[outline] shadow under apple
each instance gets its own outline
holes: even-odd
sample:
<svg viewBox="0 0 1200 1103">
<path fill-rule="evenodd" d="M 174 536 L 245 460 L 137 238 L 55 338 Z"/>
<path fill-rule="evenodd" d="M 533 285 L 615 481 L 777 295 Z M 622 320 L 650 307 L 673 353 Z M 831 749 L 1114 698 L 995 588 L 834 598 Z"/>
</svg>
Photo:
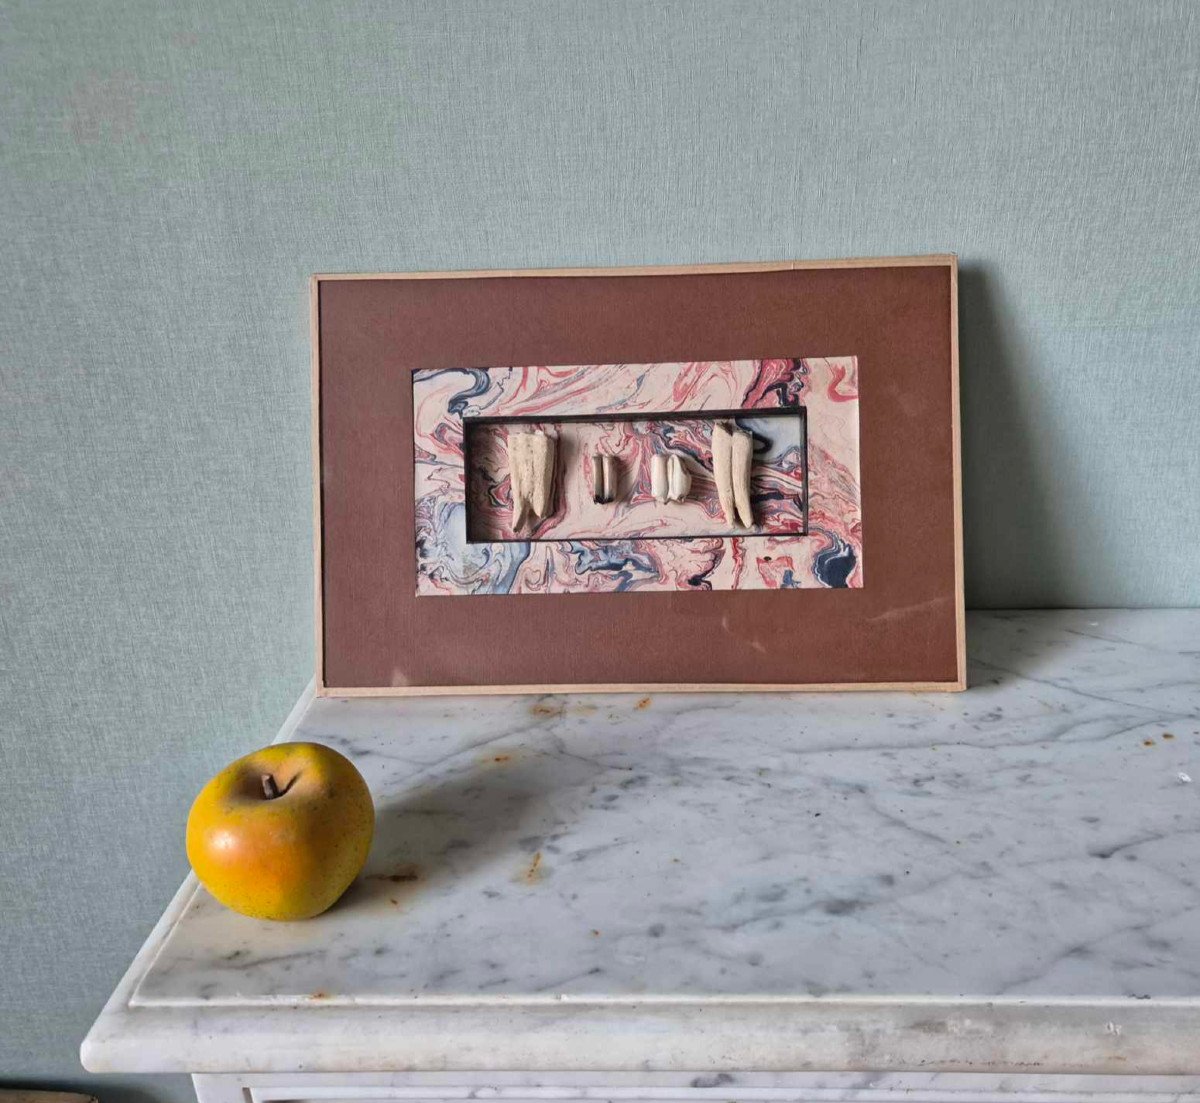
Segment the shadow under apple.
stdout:
<svg viewBox="0 0 1200 1103">
<path fill-rule="evenodd" d="M 485 756 L 460 775 L 431 784 L 416 782 L 408 792 L 376 808 L 376 834 L 364 871 L 335 907 L 339 908 L 379 902 L 398 904 L 444 880 L 460 878 L 503 859 L 511 862 L 513 850 L 527 851 L 536 872 L 535 855 L 542 837 L 560 824 L 548 796 L 563 783 L 561 762 L 537 750 L 520 748 Z"/>
</svg>

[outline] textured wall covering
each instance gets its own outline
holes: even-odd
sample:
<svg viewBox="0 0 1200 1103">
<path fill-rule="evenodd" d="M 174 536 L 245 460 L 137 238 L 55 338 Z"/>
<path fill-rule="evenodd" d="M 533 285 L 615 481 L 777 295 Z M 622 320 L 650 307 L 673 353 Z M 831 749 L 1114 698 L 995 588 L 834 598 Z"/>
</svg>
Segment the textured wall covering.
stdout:
<svg viewBox="0 0 1200 1103">
<path fill-rule="evenodd" d="M 310 657 L 305 276 L 316 270 L 620 264 L 950 251 L 961 253 L 969 595 L 974 604 L 1195 604 L 1200 466 L 1194 423 L 1200 408 L 1200 9 L 1188 2 L 894 3 L 447 2 L 220 0 L 6 0 L 0 20 L 0 210 L 6 277 L 0 299 L 4 789 L 0 803 L 0 1079 L 75 1081 L 78 1040 L 185 869 L 179 840 L 188 797 L 208 771 L 271 734 L 307 678 Z M 120 1081 L 87 1081 L 105 1098 L 135 1097 Z M 185 1082 L 145 1082 L 145 1091 L 183 1099 Z"/>
</svg>

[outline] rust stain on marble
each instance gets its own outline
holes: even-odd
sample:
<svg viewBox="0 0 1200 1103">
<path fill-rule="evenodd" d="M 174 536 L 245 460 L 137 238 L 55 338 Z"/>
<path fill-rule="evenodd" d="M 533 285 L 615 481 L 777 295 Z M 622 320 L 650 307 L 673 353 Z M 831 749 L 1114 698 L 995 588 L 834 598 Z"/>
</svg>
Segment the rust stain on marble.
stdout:
<svg viewBox="0 0 1200 1103">
<path fill-rule="evenodd" d="M 530 885 L 535 884 L 542 880 L 544 874 L 542 866 L 542 853 L 539 849 L 534 855 L 529 865 L 521 874 L 521 880 Z"/>
<path fill-rule="evenodd" d="M 373 874 L 368 876 L 368 880 L 389 882 L 398 884 L 405 883 L 412 883 L 420 880 L 421 874 L 420 868 L 415 863 L 407 863 L 388 873 Z"/>
</svg>

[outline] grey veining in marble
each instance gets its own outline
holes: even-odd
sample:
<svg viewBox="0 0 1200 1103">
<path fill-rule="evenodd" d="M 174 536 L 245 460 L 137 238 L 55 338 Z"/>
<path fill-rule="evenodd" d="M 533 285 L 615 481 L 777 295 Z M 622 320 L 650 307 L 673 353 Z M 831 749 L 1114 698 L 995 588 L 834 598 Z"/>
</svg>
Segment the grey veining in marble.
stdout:
<svg viewBox="0 0 1200 1103">
<path fill-rule="evenodd" d="M 309 923 L 282 925 L 244 919 L 197 892 L 135 990 L 132 1006 L 527 1001 L 550 999 L 655 1000 L 745 997 L 1185 998 L 1200 992 L 1200 612 L 975 614 L 968 625 L 972 688 L 964 695 L 745 695 L 316 701 L 292 737 L 329 743 L 353 757 L 376 795 L 379 828 L 366 875 L 333 911 Z"/>
<path fill-rule="evenodd" d="M 222 1073 L 410 1075 L 504 1069 L 579 1074 L 683 1074 L 717 1086 L 749 1069 L 789 1075 L 833 1070 L 1011 1074 L 1200 1074 L 1200 611 L 975 614 L 969 622 L 972 688 L 964 695 L 752 695 L 300 701 L 280 737 L 329 741 L 357 760 L 379 801 L 379 834 L 365 876 L 326 917 L 292 926 L 255 922 L 223 910 L 188 878 L 84 1041 L 81 1058 L 90 1070 Z"/>
</svg>

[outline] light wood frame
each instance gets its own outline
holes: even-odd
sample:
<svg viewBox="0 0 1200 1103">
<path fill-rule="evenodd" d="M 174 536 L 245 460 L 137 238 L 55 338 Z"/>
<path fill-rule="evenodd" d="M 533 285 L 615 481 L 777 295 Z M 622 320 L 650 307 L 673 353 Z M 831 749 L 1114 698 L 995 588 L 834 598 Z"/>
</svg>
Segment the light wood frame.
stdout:
<svg viewBox="0 0 1200 1103">
<path fill-rule="evenodd" d="M 634 267 L 436 271 L 392 273 L 321 273 L 310 276 L 311 410 L 314 540 L 315 694 L 320 697 L 394 697 L 527 694 L 650 693 L 893 691 L 914 692 L 955 692 L 967 689 L 963 555 L 958 306 L 958 258 L 954 253 L 918 256 Z M 324 660 L 319 307 L 319 286 L 325 281 L 467 279 L 542 277 L 646 276 L 757 273 L 814 269 L 904 267 L 929 267 L 946 265 L 950 272 L 950 335 L 955 597 L 956 679 L 945 681 L 770 684 L 712 683 L 529 684 L 458 686 L 335 687 L 324 683 Z"/>
</svg>

